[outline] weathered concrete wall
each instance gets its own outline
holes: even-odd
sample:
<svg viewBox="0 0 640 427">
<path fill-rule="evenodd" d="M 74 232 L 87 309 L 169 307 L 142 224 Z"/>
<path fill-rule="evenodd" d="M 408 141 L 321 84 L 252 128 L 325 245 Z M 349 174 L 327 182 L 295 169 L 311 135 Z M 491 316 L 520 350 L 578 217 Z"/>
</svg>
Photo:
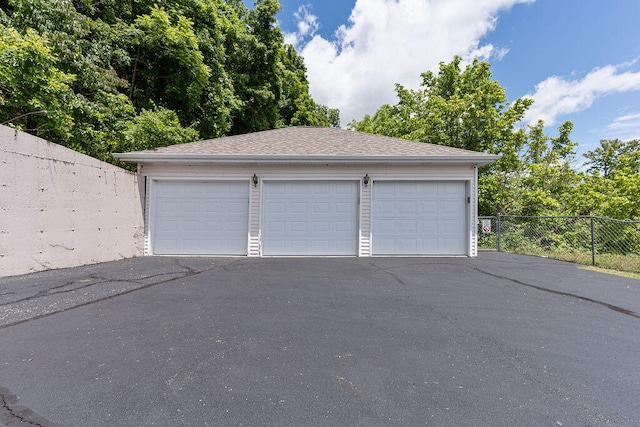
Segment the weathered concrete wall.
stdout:
<svg viewBox="0 0 640 427">
<path fill-rule="evenodd" d="M 109 164 L 5 126 L 0 126 L 0 276 L 10 276 L 49 269 L 69 267 L 114 260 L 142 255 L 144 234 L 143 209 L 144 178 Z"/>
</svg>

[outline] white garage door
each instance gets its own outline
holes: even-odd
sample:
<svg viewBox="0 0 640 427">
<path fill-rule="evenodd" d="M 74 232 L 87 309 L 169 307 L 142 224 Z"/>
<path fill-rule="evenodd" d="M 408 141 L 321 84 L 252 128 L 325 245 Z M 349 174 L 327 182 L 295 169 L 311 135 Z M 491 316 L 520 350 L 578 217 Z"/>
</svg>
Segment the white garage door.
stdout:
<svg viewBox="0 0 640 427">
<path fill-rule="evenodd" d="M 265 182 L 263 197 L 263 255 L 357 255 L 357 196 L 358 186 L 356 182 L 344 181 L 293 181 L 289 182 Z"/>
<path fill-rule="evenodd" d="M 466 187 L 464 182 L 374 182 L 372 205 L 372 253 L 378 255 L 463 255 L 467 253 Z"/>
<path fill-rule="evenodd" d="M 152 209 L 152 245 L 154 254 L 247 255 L 248 239 L 249 182 L 234 182 L 154 181 L 152 185 L 153 202 Z"/>
</svg>

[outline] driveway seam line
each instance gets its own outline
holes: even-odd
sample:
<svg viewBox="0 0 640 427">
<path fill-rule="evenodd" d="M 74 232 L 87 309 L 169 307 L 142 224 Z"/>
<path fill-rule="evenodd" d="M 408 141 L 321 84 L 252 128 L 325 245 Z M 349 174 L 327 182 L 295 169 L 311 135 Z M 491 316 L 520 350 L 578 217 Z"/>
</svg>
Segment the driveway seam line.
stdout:
<svg viewBox="0 0 640 427">
<path fill-rule="evenodd" d="M 485 271 L 477 267 L 473 267 L 475 270 L 490 276 L 510 281 L 517 284 L 535 289 L 541 291 L 563 296 L 574 298 L 587 302 L 593 303 L 607 308 L 613 311 L 629 316 L 640 319 L 640 314 L 628 309 L 623 308 L 618 306 L 568 292 L 559 291 L 523 282 L 519 280 Z"/>
</svg>

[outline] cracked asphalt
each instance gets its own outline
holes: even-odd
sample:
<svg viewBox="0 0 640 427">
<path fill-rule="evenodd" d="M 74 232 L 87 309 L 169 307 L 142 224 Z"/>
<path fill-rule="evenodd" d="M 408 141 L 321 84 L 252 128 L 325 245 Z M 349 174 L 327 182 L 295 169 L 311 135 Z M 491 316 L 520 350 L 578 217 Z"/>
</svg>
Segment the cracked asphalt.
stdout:
<svg viewBox="0 0 640 427">
<path fill-rule="evenodd" d="M 9 426 L 94 426 L 359 425 L 363 426 L 416 425 L 640 425 L 640 281 L 586 270 L 570 263 L 525 256 L 484 252 L 477 258 L 222 258 L 148 257 L 0 279 L 0 423 Z"/>
</svg>

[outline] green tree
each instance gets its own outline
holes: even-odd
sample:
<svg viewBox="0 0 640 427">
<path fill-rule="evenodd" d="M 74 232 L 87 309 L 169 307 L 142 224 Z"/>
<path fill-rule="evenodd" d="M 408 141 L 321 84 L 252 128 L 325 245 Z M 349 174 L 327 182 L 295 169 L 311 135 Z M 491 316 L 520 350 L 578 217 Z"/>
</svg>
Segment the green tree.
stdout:
<svg viewBox="0 0 640 427">
<path fill-rule="evenodd" d="M 479 178 L 479 207 L 481 214 L 492 215 L 497 213 L 513 215 L 551 215 L 568 214 L 568 194 L 572 193 L 575 185 L 579 180 L 579 175 L 572 166 L 575 156 L 576 143 L 571 140 L 570 136 L 573 126 L 571 122 L 566 122 L 558 128 L 559 137 L 550 137 L 544 134 L 544 121 L 539 121 L 536 125 L 528 126 L 526 130 L 520 129 L 514 132 L 512 138 L 499 146 L 503 157 L 485 169 Z"/>
<path fill-rule="evenodd" d="M 422 74 L 423 81 L 419 90 L 411 90 L 396 84 L 398 103 L 394 105 L 384 105 L 372 116 L 366 115 L 362 121 L 352 122 L 349 126 L 355 130 L 477 151 L 503 154 L 500 160 L 479 170 L 479 212 L 484 215 L 502 214 L 523 215 L 557 214 L 566 210 L 566 194 L 578 180 L 570 162 L 574 160 L 576 144 L 569 139 L 573 124 L 568 122 L 559 127 L 559 137 L 551 138 L 544 134 L 544 122 L 532 126 L 520 127 L 525 113 L 533 101 L 529 99 L 519 99 L 512 103 L 508 102 L 505 89 L 492 76 L 489 63 L 476 60 L 462 69 L 460 57 L 455 57 L 451 63 L 441 63 L 438 74 L 427 72 Z"/>
<path fill-rule="evenodd" d="M 56 67 L 56 62 L 48 39 L 40 36 L 33 30 L 28 29 L 24 36 L 13 29 L 0 24 L 0 123 L 26 131 L 36 133 L 46 138 L 66 142 L 70 138 L 74 122 L 71 109 L 74 102 L 75 96 L 70 86 L 75 79 L 74 75 L 65 73 Z"/>
<path fill-rule="evenodd" d="M 640 141 L 636 140 L 627 141 L 616 140 L 600 140 L 600 147 L 584 154 L 589 168 L 587 173 L 582 173 L 580 181 L 568 199 L 571 211 L 581 215 L 592 215 L 609 217 L 619 219 L 640 219 L 640 167 Z"/>
<path fill-rule="evenodd" d="M 186 128 L 181 125 L 177 115 L 174 111 L 164 108 L 159 108 L 155 110 L 144 110 L 132 120 L 127 123 L 120 135 L 120 143 L 117 148 L 119 152 L 137 151 L 191 142 L 199 139 L 199 133 L 194 129 L 188 127 Z M 131 169 L 136 166 L 126 163 L 119 163 L 120 166 Z"/>
<path fill-rule="evenodd" d="M 421 87 L 417 90 L 406 89 L 402 85 L 396 84 L 397 105 L 384 105 L 372 116 L 366 115 L 362 121 L 350 123 L 349 127 L 355 130 L 472 150 L 498 152 L 501 143 L 508 142 L 512 135 L 514 127 L 523 117 L 526 110 L 533 102 L 529 99 L 519 99 L 512 103 L 508 102 L 505 89 L 496 81 L 491 78 L 490 64 L 476 59 L 462 70 L 461 65 L 461 58 L 456 56 L 451 63 L 440 63 L 439 71 L 437 75 L 429 71 L 422 74 Z"/>
<path fill-rule="evenodd" d="M 640 173 L 640 140 L 622 141 L 618 139 L 612 140 L 600 140 L 600 147 L 583 155 L 588 159 L 587 163 L 590 173 L 598 172 L 608 179 L 614 172 L 629 168 L 631 173 Z"/>
<path fill-rule="evenodd" d="M 257 0 L 255 9 L 247 9 L 242 0 L 129 0 L 122 2 L 110 0 L 0 0 L 0 22 L 2 29 L 0 84 L 0 120 L 102 160 L 114 161 L 111 152 L 169 143 L 168 137 L 174 137 L 174 143 L 292 125 L 336 126 L 340 121 L 338 111 L 315 103 L 310 94 L 304 63 L 292 47 L 285 47 L 281 30 L 277 27 L 276 14 L 280 7 L 278 0 Z M 142 133 L 146 128 L 154 138 L 145 138 Z M 131 135 L 141 139 L 139 144 L 133 144 Z M 158 120 L 166 120 L 165 127 L 159 126 Z"/>
<path fill-rule="evenodd" d="M 209 68 L 204 62 L 192 24 L 187 18 L 177 12 L 171 14 L 161 8 L 153 7 L 150 14 L 138 16 L 133 26 L 135 37 L 133 43 L 135 53 L 132 57 L 132 65 L 128 78 L 130 86 L 129 97 L 138 107 L 151 108 L 154 104 L 171 109 L 179 113 L 181 119 L 186 122 L 192 121 L 194 112 L 198 106 L 211 72 Z"/>
<path fill-rule="evenodd" d="M 248 11 L 244 20 L 247 30 L 246 34 L 241 31 L 234 32 L 228 43 L 228 48 L 230 63 L 230 75 L 233 81 L 235 93 L 241 101 L 240 107 L 235 113 L 230 133 L 235 134 L 241 134 L 256 131 L 271 129 L 277 126 L 279 119 L 279 107 L 282 89 L 282 84 L 278 71 L 278 62 L 284 41 L 281 31 L 276 25 L 276 14 L 280 8 L 278 0 L 257 0 L 255 8 Z"/>
</svg>

